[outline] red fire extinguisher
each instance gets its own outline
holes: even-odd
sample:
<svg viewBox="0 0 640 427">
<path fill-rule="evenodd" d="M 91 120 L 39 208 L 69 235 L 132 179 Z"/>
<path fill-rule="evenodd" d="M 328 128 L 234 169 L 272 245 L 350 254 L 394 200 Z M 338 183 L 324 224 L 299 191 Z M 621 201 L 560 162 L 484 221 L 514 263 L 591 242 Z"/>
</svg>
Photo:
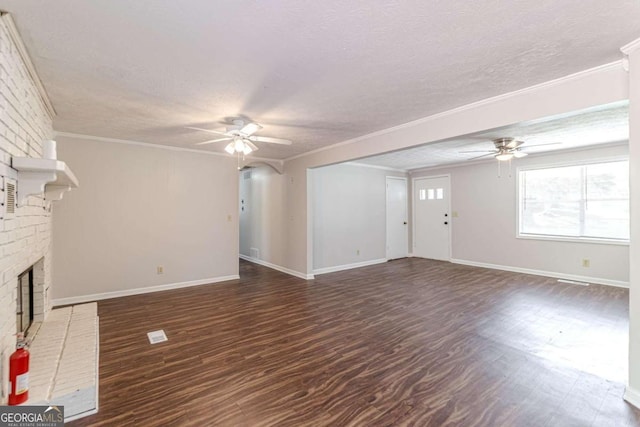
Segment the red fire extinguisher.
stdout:
<svg viewBox="0 0 640 427">
<path fill-rule="evenodd" d="M 18 334 L 16 350 L 10 357 L 10 382 L 8 404 L 11 405 L 18 405 L 27 401 L 28 397 L 29 379 L 29 363 L 30 355 L 27 349 L 23 334 Z"/>
</svg>

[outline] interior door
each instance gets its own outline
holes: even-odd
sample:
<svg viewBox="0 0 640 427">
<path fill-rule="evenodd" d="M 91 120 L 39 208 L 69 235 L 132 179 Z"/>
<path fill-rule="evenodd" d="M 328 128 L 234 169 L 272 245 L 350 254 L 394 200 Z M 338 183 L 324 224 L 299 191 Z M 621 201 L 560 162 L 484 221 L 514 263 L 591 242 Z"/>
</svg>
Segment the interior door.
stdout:
<svg viewBox="0 0 640 427">
<path fill-rule="evenodd" d="M 387 259 L 395 259 L 407 257 L 408 247 L 408 227 L 407 222 L 408 212 L 407 203 L 408 199 L 407 192 L 407 183 L 406 178 L 394 177 L 386 177 L 386 202 L 387 206 L 386 211 L 386 255 Z"/>
<path fill-rule="evenodd" d="M 250 210 L 251 206 L 252 190 L 251 170 L 246 170 L 239 173 L 239 254 L 246 256 L 252 256 L 250 249 L 251 243 L 252 227 Z"/>
<path fill-rule="evenodd" d="M 418 178 L 414 180 L 413 198 L 414 214 L 414 248 L 413 252 L 414 256 L 439 260 L 450 260 L 450 228 L 451 220 L 449 211 L 450 203 L 450 184 L 448 175 L 438 177 Z"/>
</svg>

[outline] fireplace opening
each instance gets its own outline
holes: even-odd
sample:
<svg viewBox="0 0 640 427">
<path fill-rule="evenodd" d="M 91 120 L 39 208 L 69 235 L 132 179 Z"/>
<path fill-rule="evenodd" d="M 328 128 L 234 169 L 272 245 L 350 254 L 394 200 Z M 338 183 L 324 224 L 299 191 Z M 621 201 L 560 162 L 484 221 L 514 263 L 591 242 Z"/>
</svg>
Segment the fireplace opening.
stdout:
<svg viewBox="0 0 640 427">
<path fill-rule="evenodd" d="M 33 296 L 34 290 L 34 271 L 32 266 L 18 276 L 17 301 L 16 323 L 17 327 L 17 332 L 26 334 L 27 331 L 33 322 L 34 316 L 34 300 Z"/>
</svg>

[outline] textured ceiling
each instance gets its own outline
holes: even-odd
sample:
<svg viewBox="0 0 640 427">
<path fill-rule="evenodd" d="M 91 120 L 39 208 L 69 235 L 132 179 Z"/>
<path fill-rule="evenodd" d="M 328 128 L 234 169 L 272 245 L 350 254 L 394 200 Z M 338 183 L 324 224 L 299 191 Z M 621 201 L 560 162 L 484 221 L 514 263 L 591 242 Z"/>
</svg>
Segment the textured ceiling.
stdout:
<svg viewBox="0 0 640 427">
<path fill-rule="evenodd" d="M 225 118 L 244 115 L 264 125 L 261 135 L 293 139 L 293 147 L 261 145 L 257 156 L 282 159 L 476 101 L 620 59 L 619 47 L 640 36 L 640 3 L 636 0 L 496 0 L 402 1 L 396 0 L 312 1 L 109 0 L 0 0 L 0 8 L 12 13 L 58 114 L 53 126 L 59 131 L 193 148 L 197 142 L 211 138 L 205 133 L 189 130 L 185 126 L 217 127 Z M 222 152 L 223 142 L 206 148 Z"/>
<path fill-rule="evenodd" d="M 524 141 L 523 150 L 531 154 L 578 148 L 628 140 L 629 136 L 628 117 L 628 102 L 620 102 L 563 115 L 499 128 L 488 131 L 433 143 L 418 147 L 358 160 L 358 163 L 408 170 L 466 162 L 484 154 L 482 152 L 472 153 L 460 153 L 464 151 L 481 151 L 494 149 L 492 139 L 511 137 Z M 488 160 L 494 160 L 489 155 Z"/>
</svg>

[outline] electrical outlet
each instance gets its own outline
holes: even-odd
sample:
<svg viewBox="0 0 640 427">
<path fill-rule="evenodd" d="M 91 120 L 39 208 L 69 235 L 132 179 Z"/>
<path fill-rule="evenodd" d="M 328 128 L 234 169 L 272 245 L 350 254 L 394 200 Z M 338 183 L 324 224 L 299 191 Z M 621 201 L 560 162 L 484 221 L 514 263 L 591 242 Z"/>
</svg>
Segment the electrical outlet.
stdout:
<svg viewBox="0 0 640 427">
<path fill-rule="evenodd" d="M 163 274 L 163 266 L 157 266 L 157 274 L 159 275 Z"/>
<path fill-rule="evenodd" d="M 590 268 L 590 260 L 588 259 L 583 259 L 582 262 L 582 267 L 588 268 L 589 266 Z"/>
</svg>

